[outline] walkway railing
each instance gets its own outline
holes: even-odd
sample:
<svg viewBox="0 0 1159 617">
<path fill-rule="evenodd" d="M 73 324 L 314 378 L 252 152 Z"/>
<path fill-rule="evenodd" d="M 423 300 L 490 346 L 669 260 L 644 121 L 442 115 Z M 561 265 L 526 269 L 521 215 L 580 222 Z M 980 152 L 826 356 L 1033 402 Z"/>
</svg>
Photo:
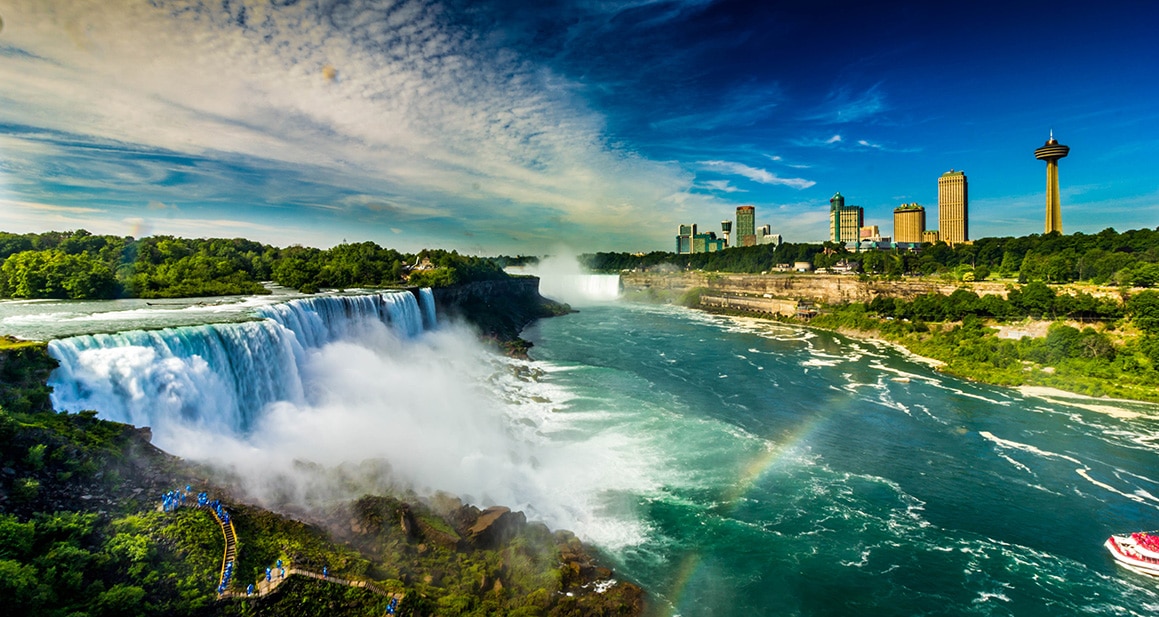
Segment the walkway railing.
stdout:
<svg viewBox="0 0 1159 617">
<path fill-rule="evenodd" d="M 325 571 L 321 573 L 304 569 L 291 567 L 283 568 L 280 559 L 276 568 L 267 568 L 267 574 L 243 592 L 231 590 L 229 588 L 238 554 L 236 530 L 228 512 L 218 500 L 209 501 L 206 492 L 198 493 L 196 507 L 209 510 L 223 532 L 224 546 L 222 563 L 217 590 L 219 599 L 232 598 L 250 599 L 262 597 L 274 592 L 290 576 L 301 576 L 352 587 L 365 589 L 377 595 L 390 598 L 386 613 L 392 615 L 405 594 L 389 592 L 373 581 L 347 579 L 331 576 Z M 187 486 L 184 495 L 179 490 L 164 494 L 160 508 L 164 512 L 172 512 L 182 505 L 191 488 Z"/>
</svg>

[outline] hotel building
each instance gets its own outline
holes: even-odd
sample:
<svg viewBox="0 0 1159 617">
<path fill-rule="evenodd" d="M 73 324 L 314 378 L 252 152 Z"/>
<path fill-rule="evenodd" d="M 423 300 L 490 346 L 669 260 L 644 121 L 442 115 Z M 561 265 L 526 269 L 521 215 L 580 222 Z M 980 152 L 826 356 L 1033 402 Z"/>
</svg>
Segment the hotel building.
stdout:
<svg viewBox="0 0 1159 617">
<path fill-rule="evenodd" d="M 903 204 L 894 210 L 893 225 L 893 241 L 901 243 L 921 243 L 923 239 L 923 234 L 926 230 L 926 213 L 924 207 L 916 203 Z"/>
<path fill-rule="evenodd" d="M 968 190 L 967 179 L 963 171 L 950 170 L 939 177 L 938 184 L 938 206 L 939 224 L 938 229 L 941 240 L 951 246 L 969 241 L 968 230 Z"/>
</svg>

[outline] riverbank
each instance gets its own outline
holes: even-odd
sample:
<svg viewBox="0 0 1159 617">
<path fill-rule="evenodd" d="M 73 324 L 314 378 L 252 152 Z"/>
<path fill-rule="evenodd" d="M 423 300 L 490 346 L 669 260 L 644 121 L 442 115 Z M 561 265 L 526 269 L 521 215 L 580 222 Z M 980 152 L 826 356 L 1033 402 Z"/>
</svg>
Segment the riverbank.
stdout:
<svg viewBox="0 0 1159 617">
<path fill-rule="evenodd" d="M 625 297 L 642 301 L 673 302 L 717 313 L 747 315 L 796 323 L 892 343 L 918 356 L 943 363 L 938 369 L 961 378 L 1008 387 L 1031 386 L 1054 388 L 1090 396 L 1159 403 L 1159 335 L 1145 331 L 1134 322 L 1134 300 L 1155 292 L 1071 285 L 1049 286 L 1039 282 L 1017 285 L 993 282 L 954 283 L 928 279 L 878 280 L 841 275 L 783 273 L 756 275 L 691 272 L 668 273 L 636 272 L 625 274 Z"/>
<path fill-rule="evenodd" d="M 903 351 L 908 356 L 953 376 L 992 385 L 1022 389 L 1029 393 L 1060 392 L 1093 400 L 1159 403 L 1159 377 L 1136 339 L 1128 339 L 1111 358 L 1083 358 L 1081 336 L 1093 340 L 1102 334 L 1089 329 L 1082 331 L 1060 323 L 1054 325 L 1055 333 L 1050 335 L 1051 328 L 1034 328 L 1048 333 L 1044 338 L 1012 340 L 998 338 L 999 329 L 976 319 L 959 322 L 925 324 L 903 323 L 871 317 L 858 305 L 834 308 L 808 320 L 774 313 L 755 314 L 734 309 L 718 309 L 711 306 L 693 307 L 713 313 L 760 318 L 838 333 L 853 338 L 883 342 Z M 1057 355 L 1062 347 L 1070 347 L 1075 356 Z"/>
</svg>

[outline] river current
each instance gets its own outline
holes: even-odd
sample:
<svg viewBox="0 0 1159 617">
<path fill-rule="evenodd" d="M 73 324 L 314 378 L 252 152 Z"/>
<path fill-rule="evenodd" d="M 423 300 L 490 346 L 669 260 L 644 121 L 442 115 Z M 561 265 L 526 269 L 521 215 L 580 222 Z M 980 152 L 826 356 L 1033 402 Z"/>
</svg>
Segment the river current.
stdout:
<svg viewBox="0 0 1159 617">
<path fill-rule="evenodd" d="M 103 417 L 153 426 L 157 445 L 180 455 L 224 466 L 264 481 L 246 486 L 255 499 L 274 506 L 349 495 L 383 484 L 456 493 L 479 505 L 506 504 L 557 527 L 570 528 L 599 547 L 620 574 L 645 586 L 656 615 L 1146 615 L 1159 611 L 1156 581 L 1116 568 L 1101 544 L 1111 532 L 1159 528 L 1159 409 L 1151 405 L 1032 394 L 956 380 L 889 346 L 771 322 L 715 316 L 680 308 L 611 302 L 582 305 L 578 313 L 539 321 L 523 333 L 534 345 L 529 362 L 500 359 L 475 343 L 468 329 L 442 322 L 411 296 L 386 294 L 374 300 L 303 299 L 281 305 L 264 302 L 218 324 L 177 326 L 145 319 L 156 307 L 105 307 L 101 322 L 153 329 L 93 337 L 65 330 L 49 349 L 65 364 L 54 376 L 57 409 L 97 408 Z M 52 304 L 56 316 L 18 304 L 0 308 L 0 328 L 81 321 L 92 308 Z M 341 468 L 338 478 L 316 470 Z"/>
<path fill-rule="evenodd" d="M 547 379 L 573 396 L 560 412 L 600 415 L 605 428 L 639 438 L 639 468 L 650 474 L 650 489 L 609 497 L 608 507 L 633 512 L 642 537 L 611 552 L 621 569 L 657 595 L 660 615 L 981 615 L 1152 614 L 1159 609 L 1155 580 L 1117 569 L 1101 544 L 1111 532 L 1154 528 L 1159 517 L 1159 411 L 1151 405 L 1068 398 L 1045 398 L 950 378 L 888 345 L 852 340 L 828 333 L 756 320 L 720 317 L 678 308 L 634 305 L 585 306 L 580 313 L 540 322 L 529 331 L 535 359 L 553 367 Z"/>
</svg>

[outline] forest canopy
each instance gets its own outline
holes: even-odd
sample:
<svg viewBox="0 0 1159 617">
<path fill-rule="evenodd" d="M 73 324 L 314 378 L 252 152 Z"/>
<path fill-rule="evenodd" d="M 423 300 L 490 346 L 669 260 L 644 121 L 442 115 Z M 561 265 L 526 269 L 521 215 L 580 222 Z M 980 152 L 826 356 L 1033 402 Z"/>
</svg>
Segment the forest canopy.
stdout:
<svg viewBox="0 0 1159 617">
<path fill-rule="evenodd" d="M 310 293 L 325 288 L 373 287 L 404 285 L 435 286 L 507 277 L 499 265 L 490 260 L 437 249 L 408 254 L 367 242 L 339 245 L 326 250 L 299 246 L 279 248 L 244 239 L 189 239 L 170 236 L 154 236 L 140 239 L 92 234 L 84 230 L 17 235 L 0 231 L 0 298 L 107 299 L 121 297 L 158 298 L 269 293 L 262 283 L 266 281 Z"/>
</svg>

